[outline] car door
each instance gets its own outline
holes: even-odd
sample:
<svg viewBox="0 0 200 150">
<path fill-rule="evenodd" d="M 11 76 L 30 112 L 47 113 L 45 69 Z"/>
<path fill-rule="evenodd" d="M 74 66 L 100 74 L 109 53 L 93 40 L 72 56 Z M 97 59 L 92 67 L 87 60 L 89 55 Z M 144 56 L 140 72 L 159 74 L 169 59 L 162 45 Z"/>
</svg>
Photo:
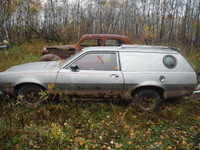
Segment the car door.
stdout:
<svg viewBox="0 0 200 150">
<path fill-rule="evenodd" d="M 56 85 L 57 85 L 59 89 L 67 91 L 69 95 L 71 95 L 79 97 L 88 97 L 86 98 L 94 97 L 103 98 L 107 97 L 112 98 L 117 98 L 121 97 L 123 88 L 123 77 L 119 67 L 118 57 L 118 53 L 116 52 L 95 52 L 91 53 L 91 52 L 84 55 L 70 64 L 71 65 L 64 69 L 60 70 L 57 77 Z"/>
</svg>

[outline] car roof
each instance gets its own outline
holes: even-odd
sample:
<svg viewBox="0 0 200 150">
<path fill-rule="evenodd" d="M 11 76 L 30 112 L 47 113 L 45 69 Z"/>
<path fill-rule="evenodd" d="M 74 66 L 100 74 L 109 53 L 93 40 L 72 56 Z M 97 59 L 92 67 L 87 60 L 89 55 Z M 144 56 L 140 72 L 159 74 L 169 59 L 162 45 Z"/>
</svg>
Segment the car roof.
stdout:
<svg viewBox="0 0 200 150">
<path fill-rule="evenodd" d="M 128 37 L 124 35 L 112 34 L 86 34 L 81 37 L 89 36 L 90 38 L 90 36 L 93 37 L 101 37 L 103 38 L 107 37 L 111 37 L 124 38 L 128 38 Z"/>
<path fill-rule="evenodd" d="M 110 51 L 108 52 L 117 51 L 128 51 L 139 52 L 156 53 L 180 53 L 180 50 L 176 48 L 171 48 L 164 46 L 147 45 L 140 45 L 133 44 L 129 45 L 123 45 L 118 47 L 114 46 L 110 46 L 96 47 L 88 47 L 83 49 L 82 51 L 86 52 L 95 51 Z"/>
<path fill-rule="evenodd" d="M 98 38 L 113 39 L 117 39 L 122 40 L 126 43 L 128 44 L 132 44 L 132 42 L 129 37 L 128 37 L 124 35 L 110 34 L 86 34 L 82 36 L 80 40 L 84 40 L 90 38 Z"/>
</svg>

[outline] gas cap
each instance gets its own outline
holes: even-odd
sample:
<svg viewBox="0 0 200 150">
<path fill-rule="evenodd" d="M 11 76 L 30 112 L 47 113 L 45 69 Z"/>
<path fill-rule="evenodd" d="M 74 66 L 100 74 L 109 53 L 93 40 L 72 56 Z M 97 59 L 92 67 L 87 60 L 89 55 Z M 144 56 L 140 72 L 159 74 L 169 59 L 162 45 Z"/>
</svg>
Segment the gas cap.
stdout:
<svg viewBox="0 0 200 150">
<path fill-rule="evenodd" d="M 159 80 L 162 82 L 166 81 L 165 80 L 165 77 L 164 76 L 160 76 Z"/>
</svg>

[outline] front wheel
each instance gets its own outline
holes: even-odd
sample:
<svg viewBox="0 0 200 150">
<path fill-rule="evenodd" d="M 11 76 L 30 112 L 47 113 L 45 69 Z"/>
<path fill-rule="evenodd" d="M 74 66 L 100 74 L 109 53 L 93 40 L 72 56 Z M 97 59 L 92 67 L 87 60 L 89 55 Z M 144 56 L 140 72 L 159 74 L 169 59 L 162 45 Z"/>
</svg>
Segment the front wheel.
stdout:
<svg viewBox="0 0 200 150">
<path fill-rule="evenodd" d="M 161 97 L 160 95 L 156 90 L 152 89 L 142 89 L 138 91 L 137 91 L 134 98 L 137 106 L 141 111 L 145 111 L 145 112 L 154 110 L 158 108 L 160 106 L 161 102 Z"/>
<path fill-rule="evenodd" d="M 44 89 L 37 85 L 26 84 L 28 85 L 23 85 L 18 91 L 17 96 L 18 94 L 18 99 L 21 101 L 22 105 L 29 108 L 33 108 L 36 107 L 43 102 L 43 97 L 42 99 L 39 93 L 40 92 L 42 92 L 40 91 Z"/>
</svg>

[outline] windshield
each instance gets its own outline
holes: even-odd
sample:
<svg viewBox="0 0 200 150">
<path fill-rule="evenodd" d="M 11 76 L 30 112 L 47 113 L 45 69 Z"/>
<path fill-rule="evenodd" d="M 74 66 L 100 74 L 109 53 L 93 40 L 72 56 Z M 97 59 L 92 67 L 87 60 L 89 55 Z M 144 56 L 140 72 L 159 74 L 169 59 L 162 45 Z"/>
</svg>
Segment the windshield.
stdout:
<svg viewBox="0 0 200 150">
<path fill-rule="evenodd" d="M 62 68 L 64 66 L 73 59 L 81 53 L 81 51 L 79 52 L 75 53 L 77 54 L 71 55 L 72 56 L 66 59 L 61 60 L 60 64 L 59 62 L 59 67 Z"/>
</svg>

